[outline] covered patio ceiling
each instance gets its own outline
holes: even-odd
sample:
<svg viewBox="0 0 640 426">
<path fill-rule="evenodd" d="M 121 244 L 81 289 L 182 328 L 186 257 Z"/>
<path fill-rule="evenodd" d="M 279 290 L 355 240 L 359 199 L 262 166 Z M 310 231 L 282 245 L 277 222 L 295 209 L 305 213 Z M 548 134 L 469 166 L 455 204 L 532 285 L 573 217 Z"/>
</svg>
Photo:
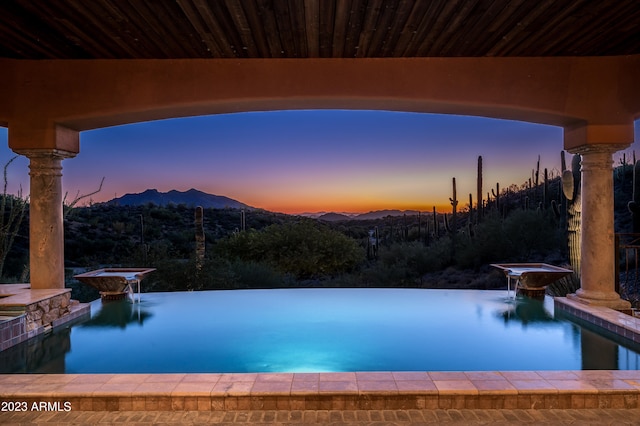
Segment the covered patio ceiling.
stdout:
<svg viewBox="0 0 640 426">
<path fill-rule="evenodd" d="M 640 54 L 640 2 L 636 0 L 599 1 L 585 0 L 259 0 L 164 0 L 155 1 L 127 0 L 67 0 L 45 1 L 3 0 L 0 4 L 0 57 L 19 59 L 136 59 L 221 58 L 366 58 L 399 57 L 523 57 L 546 56 L 607 56 Z"/>
</svg>

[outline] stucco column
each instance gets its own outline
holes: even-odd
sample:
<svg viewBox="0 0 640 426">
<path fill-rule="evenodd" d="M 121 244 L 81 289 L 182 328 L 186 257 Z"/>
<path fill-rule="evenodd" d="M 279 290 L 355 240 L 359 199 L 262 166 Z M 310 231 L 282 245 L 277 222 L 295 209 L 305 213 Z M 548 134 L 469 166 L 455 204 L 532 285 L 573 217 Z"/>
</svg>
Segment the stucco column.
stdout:
<svg viewBox="0 0 640 426">
<path fill-rule="evenodd" d="M 62 171 L 61 161 L 65 158 L 74 157 L 74 153 L 53 149 L 40 149 L 36 150 L 19 150 L 20 154 L 27 156 L 30 161 L 30 204 L 29 211 L 30 267 L 31 289 L 51 289 L 64 288 L 64 247 L 63 214 Z"/>
<path fill-rule="evenodd" d="M 630 308 L 630 303 L 620 298 L 619 294 L 615 292 L 614 192 L 613 181 L 613 153 L 628 146 L 622 145 L 598 144 L 600 145 L 587 145 L 571 151 L 582 156 L 581 167 L 581 179 L 582 183 L 581 196 L 581 230 L 582 234 L 581 247 L 581 288 L 574 294 L 567 297 L 586 304 L 604 306 L 616 309 Z"/>
</svg>

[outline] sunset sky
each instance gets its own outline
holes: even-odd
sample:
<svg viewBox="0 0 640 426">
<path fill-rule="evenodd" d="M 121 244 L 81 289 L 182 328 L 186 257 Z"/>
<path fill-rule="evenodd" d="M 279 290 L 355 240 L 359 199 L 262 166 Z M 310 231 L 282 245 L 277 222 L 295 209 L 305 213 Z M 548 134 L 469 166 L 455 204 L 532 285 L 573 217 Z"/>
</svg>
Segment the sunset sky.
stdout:
<svg viewBox="0 0 640 426">
<path fill-rule="evenodd" d="M 97 189 L 101 179 L 105 177 L 103 189 L 91 199 L 99 202 L 152 188 L 162 191 L 195 189 L 232 198 L 252 206 L 285 213 L 316 212 L 320 211 L 361 212 L 384 209 L 406 209 L 431 210 L 434 205 L 440 210 L 449 210 L 453 176 L 457 182 L 459 207 L 467 207 L 469 192 L 476 198 L 476 165 L 478 156 L 483 155 L 485 194 L 499 182 L 502 188 L 514 183 L 520 185 L 530 177 L 540 154 L 542 167 L 558 174 L 562 147 L 562 128 L 488 118 L 374 111 L 341 111 L 325 110 L 240 113 L 159 121 L 82 132 L 80 152 L 77 157 L 63 161 L 63 184 L 71 199 L 78 192 L 87 193 Z M 23 156 L 8 169 L 9 192 L 15 193 L 20 184 L 28 194 L 28 161 Z M 0 127 L 0 161 L 5 162 L 13 156 L 7 145 L 7 129 Z M 636 142 L 640 131 L 640 124 L 636 121 Z M 627 152 L 637 148 L 637 141 Z"/>
</svg>

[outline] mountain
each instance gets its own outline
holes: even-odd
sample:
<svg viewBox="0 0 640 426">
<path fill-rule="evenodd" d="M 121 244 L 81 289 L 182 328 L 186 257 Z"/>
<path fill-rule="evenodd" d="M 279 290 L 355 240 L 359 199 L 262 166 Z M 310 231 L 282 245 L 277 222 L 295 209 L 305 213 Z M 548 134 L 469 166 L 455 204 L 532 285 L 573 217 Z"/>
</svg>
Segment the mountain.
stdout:
<svg viewBox="0 0 640 426">
<path fill-rule="evenodd" d="M 328 221 L 360 220 L 375 220 L 384 218 L 390 216 L 401 216 L 406 215 L 410 216 L 417 215 L 419 211 L 411 210 L 379 210 L 377 211 L 371 211 L 366 213 L 360 214 L 347 213 L 325 212 L 314 214 L 308 213 L 303 215 L 308 217 L 312 217 L 319 220 Z"/>
<path fill-rule="evenodd" d="M 326 213 L 317 217 L 318 220 L 327 221 L 337 221 L 350 220 L 353 218 L 344 214 L 336 213 Z"/>
<path fill-rule="evenodd" d="M 380 219 L 388 216 L 392 216 L 413 215 L 417 215 L 419 211 L 409 210 L 402 211 L 400 210 L 379 210 L 377 211 L 373 211 L 355 216 L 353 219 L 362 220 L 367 220 Z"/>
<path fill-rule="evenodd" d="M 325 215 L 331 215 L 335 214 L 339 215 L 344 216 L 347 218 L 343 220 L 347 220 L 352 218 L 357 215 L 357 213 L 341 212 L 334 212 L 321 211 L 317 212 L 306 212 L 297 214 L 295 215 L 299 216 L 316 219 L 320 218 Z M 342 220 L 344 219 L 339 219 Z"/>
<path fill-rule="evenodd" d="M 112 199 L 106 203 L 110 204 L 126 206 L 142 205 L 152 203 L 161 206 L 165 206 L 169 204 L 184 204 L 191 207 L 200 206 L 204 208 L 215 208 L 220 209 L 224 208 L 247 209 L 254 209 L 254 208 L 238 201 L 227 197 L 210 194 L 194 189 L 182 192 L 174 190 L 164 193 L 160 192 L 155 189 L 149 189 L 141 193 L 133 194 L 127 194 L 121 197 Z"/>
</svg>

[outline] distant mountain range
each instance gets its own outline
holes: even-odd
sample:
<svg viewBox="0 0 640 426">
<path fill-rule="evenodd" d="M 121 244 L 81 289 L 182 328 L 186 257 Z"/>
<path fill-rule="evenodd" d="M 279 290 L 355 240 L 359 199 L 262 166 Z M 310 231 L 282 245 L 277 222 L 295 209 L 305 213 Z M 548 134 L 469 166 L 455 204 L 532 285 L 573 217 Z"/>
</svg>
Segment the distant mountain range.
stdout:
<svg viewBox="0 0 640 426">
<path fill-rule="evenodd" d="M 333 212 L 321 214 L 315 217 L 319 220 L 330 221 L 355 220 L 374 220 L 383 218 L 389 216 L 416 215 L 418 214 L 418 211 L 410 210 L 400 211 L 402 210 L 380 210 L 376 211 L 372 211 L 367 213 L 359 214 L 333 213 Z"/>
<path fill-rule="evenodd" d="M 142 205 L 152 203 L 162 207 L 171 204 L 184 204 L 191 207 L 200 206 L 204 208 L 215 208 L 220 209 L 224 208 L 247 209 L 255 209 L 255 208 L 228 197 L 209 194 L 195 189 L 182 192 L 175 190 L 163 193 L 155 189 L 149 189 L 141 193 L 133 194 L 127 194 L 121 197 L 112 199 L 106 203 L 111 204 L 129 206 Z"/>
<path fill-rule="evenodd" d="M 108 201 L 107 204 L 126 206 L 131 206 L 144 205 L 150 203 L 160 206 L 166 206 L 170 204 L 178 205 L 183 204 L 190 207 L 201 206 L 204 208 L 218 208 L 216 209 L 229 208 L 255 210 L 256 208 L 248 205 L 236 200 L 223 196 L 210 194 L 194 189 L 182 192 L 176 190 L 172 190 L 168 192 L 160 192 L 155 189 L 149 189 L 141 193 L 129 194 Z M 309 213 L 300 214 L 301 216 L 310 217 L 325 221 L 360 220 L 373 220 L 390 216 L 415 215 L 419 212 L 411 210 L 380 210 L 361 214 L 339 213 L 331 212 Z"/>
</svg>

